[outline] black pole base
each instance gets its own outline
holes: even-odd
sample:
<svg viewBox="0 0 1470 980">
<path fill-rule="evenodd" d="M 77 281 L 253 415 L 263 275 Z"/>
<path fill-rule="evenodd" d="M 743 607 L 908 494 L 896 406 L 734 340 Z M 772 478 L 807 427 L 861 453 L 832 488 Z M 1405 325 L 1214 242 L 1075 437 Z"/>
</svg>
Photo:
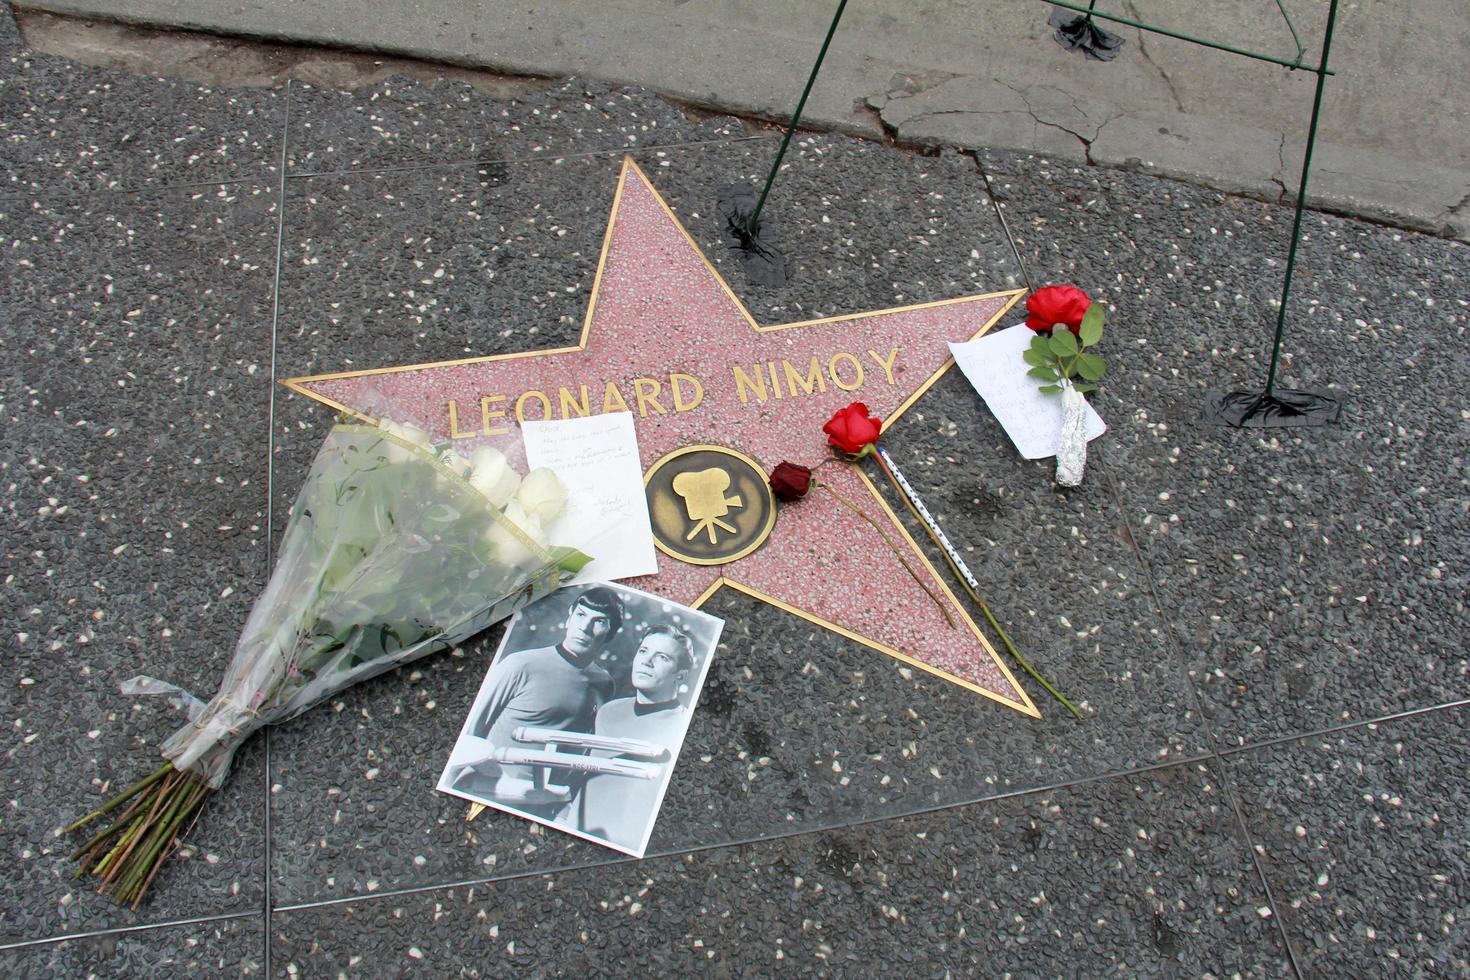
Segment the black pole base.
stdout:
<svg viewBox="0 0 1470 980">
<path fill-rule="evenodd" d="M 759 200 L 757 192 L 747 184 L 727 186 L 719 191 L 718 210 L 725 222 L 725 232 L 730 245 L 741 253 L 743 267 L 751 284 L 771 288 L 781 288 L 788 280 L 786 259 L 779 251 L 761 238 L 760 234 L 763 224 L 759 219 L 752 220 Z"/>
<path fill-rule="evenodd" d="M 1341 400 L 1324 392 L 1277 389 L 1273 393 L 1251 392 L 1211 393 L 1206 402 L 1206 417 L 1216 423 L 1246 428 L 1300 427 L 1316 427 L 1337 423 L 1342 409 Z"/>
<path fill-rule="evenodd" d="M 1072 16 L 1066 8 L 1054 7 L 1048 24 L 1056 29 L 1053 36 L 1061 46 L 1069 50 L 1080 50 L 1093 59 L 1108 61 L 1113 60 L 1124 42 L 1123 38 L 1100 27 L 1091 17 L 1084 15 Z"/>
</svg>

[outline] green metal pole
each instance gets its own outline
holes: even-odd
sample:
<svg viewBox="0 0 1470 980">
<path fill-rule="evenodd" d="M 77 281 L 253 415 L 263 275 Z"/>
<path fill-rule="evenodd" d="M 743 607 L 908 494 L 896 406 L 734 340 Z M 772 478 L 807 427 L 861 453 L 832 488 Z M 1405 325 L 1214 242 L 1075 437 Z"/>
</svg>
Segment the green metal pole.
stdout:
<svg viewBox="0 0 1470 980">
<path fill-rule="evenodd" d="M 1307 192 L 1309 173 L 1317 130 L 1338 1 L 1331 0 L 1326 26 L 1305 150 L 1303 156 L 1292 234 L 1283 285 L 1274 344 L 1265 391 L 1266 396 L 1272 396 L 1288 310 L 1288 306 Z"/>
<path fill-rule="evenodd" d="M 807 99 L 819 72 L 848 0 L 840 0 L 830 26 L 781 144 L 756 206 L 748 222 L 747 228 L 753 233 L 758 229 L 758 221 L 769 191 L 774 181 L 792 136 L 796 129 Z"/>
</svg>

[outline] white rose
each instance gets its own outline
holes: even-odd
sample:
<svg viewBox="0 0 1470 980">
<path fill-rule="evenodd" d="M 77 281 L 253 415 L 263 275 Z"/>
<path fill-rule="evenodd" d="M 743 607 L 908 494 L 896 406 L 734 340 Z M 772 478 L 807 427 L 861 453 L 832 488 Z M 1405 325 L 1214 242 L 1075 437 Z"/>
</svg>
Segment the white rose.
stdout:
<svg viewBox="0 0 1470 980">
<path fill-rule="evenodd" d="M 519 536 L 506 527 L 502 521 L 496 520 L 487 531 L 487 540 L 495 552 L 497 559 L 505 565 L 521 565 L 538 560 L 526 546 Z M 505 506 L 503 517 L 513 524 L 529 538 L 544 548 L 548 546 L 548 541 L 539 521 L 531 515 L 514 499 Z"/>
<path fill-rule="evenodd" d="M 522 482 L 515 499 L 533 516 L 544 524 L 549 523 L 561 514 L 565 507 L 567 496 L 565 486 L 551 469 L 540 467 L 529 472 Z"/>
<path fill-rule="evenodd" d="M 487 497 L 497 508 L 505 506 L 512 498 L 521 482 L 521 476 L 510 465 L 502 452 L 490 446 L 481 446 L 474 451 L 470 458 L 471 471 L 468 477 L 469 481 Z"/>
</svg>

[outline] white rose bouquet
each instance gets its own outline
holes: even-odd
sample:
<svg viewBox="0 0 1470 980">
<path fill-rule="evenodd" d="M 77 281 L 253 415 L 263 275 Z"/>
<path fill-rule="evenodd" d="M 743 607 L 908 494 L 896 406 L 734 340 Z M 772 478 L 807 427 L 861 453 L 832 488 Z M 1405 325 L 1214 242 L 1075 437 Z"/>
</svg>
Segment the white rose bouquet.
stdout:
<svg viewBox="0 0 1470 980">
<path fill-rule="evenodd" d="M 542 468 L 521 477 L 496 448 L 481 447 L 465 460 L 414 426 L 385 420 L 375 426 L 342 420 L 334 426 L 319 451 L 293 508 L 270 581 L 255 604 L 217 693 L 207 704 L 155 678 L 137 677 L 123 684 L 124 693 L 168 693 L 188 707 L 190 721 L 163 744 L 164 765 L 71 826 L 70 831 L 121 809 L 121 815 L 77 849 L 78 875 L 90 871 L 101 879 L 100 889 L 135 907 L 211 792 L 222 784 L 237 748 L 258 728 L 290 719 L 353 684 L 461 641 L 555 590 L 591 559 L 578 550 L 548 547 L 544 526 L 561 514 L 567 494 L 556 474 Z"/>
</svg>

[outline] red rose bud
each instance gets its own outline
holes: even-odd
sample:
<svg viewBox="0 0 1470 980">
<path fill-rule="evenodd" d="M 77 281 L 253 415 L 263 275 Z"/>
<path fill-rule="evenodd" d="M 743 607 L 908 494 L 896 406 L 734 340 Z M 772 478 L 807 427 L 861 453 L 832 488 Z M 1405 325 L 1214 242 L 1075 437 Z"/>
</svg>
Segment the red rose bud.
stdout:
<svg viewBox="0 0 1470 980">
<path fill-rule="evenodd" d="M 769 479 L 770 486 L 778 500 L 785 502 L 794 502 L 805 496 L 810 488 L 812 473 L 810 469 L 799 464 L 783 461 L 772 472 Z"/>
<path fill-rule="evenodd" d="M 855 402 L 836 412 L 823 427 L 823 432 L 827 434 L 829 443 L 844 453 L 856 455 L 877 441 L 881 432 L 882 420 L 871 416 L 865 403 Z"/>
<path fill-rule="evenodd" d="M 1035 291 L 1025 302 L 1029 314 L 1025 325 L 1035 331 L 1049 333 L 1056 324 L 1064 324 L 1075 334 L 1079 334 L 1081 322 L 1092 301 L 1082 290 L 1070 285 L 1044 287 Z"/>
</svg>

